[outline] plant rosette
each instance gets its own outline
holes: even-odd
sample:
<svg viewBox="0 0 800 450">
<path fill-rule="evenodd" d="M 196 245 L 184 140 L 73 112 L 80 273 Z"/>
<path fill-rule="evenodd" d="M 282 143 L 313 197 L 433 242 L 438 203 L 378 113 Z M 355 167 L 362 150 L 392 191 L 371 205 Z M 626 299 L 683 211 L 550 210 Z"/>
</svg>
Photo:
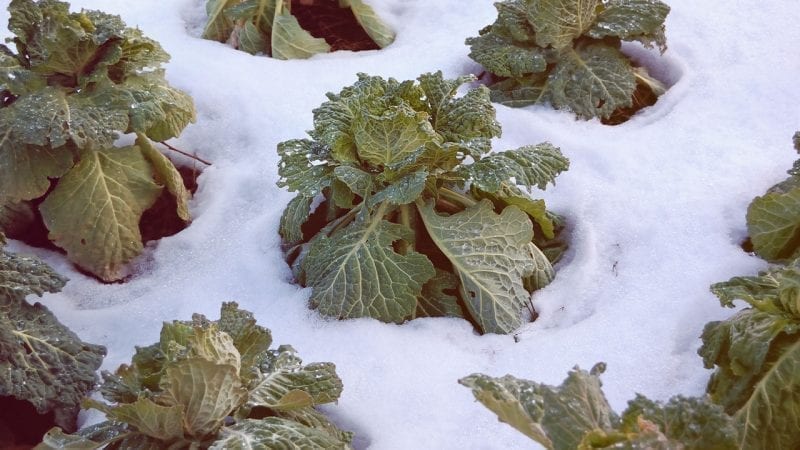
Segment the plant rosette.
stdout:
<svg viewBox="0 0 800 450">
<path fill-rule="evenodd" d="M 522 309 L 530 308 L 531 292 L 548 284 L 554 276 L 552 264 L 566 248 L 558 236 L 563 227 L 559 217 L 547 211 L 543 200 L 534 200 L 522 189 L 544 188 L 568 167 L 568 160 L 549 142 L 492 154 L 491 139 L 501 134 L 486 86 L 480 86 L 457 98 L 458 87 L 475 79 L 469 76 L 446 81 L 440 72 L 403 82 L 360 74 L 357 82 L 336 94 L 328 93 L 329 100 L 313 111 L 315 124 L 309 139 L 289 140 L 278 144 L 280 186 L 297 193 L 282 215 L 280 231 L 297 280 L 312 289 L 310 304 L 324 315 L 339 318 L 371 317 L 387 322 L 400 323 L 417 317 L 452 316 L 468 319 L 483 333 L 511 333 L 524 323 Z M 315 199 L 322 201 L 314 212 Z"/>
<path fill-rule="evenodd" d="M 648 74 L 644 67 L 637 67 L 620 49 L 622 41 L 637 41 L 648 47 L 657 47 L 662 53 L 667 50 L 664 23 L 670 7 L 658 0 L 507 0 L 495 4 L 499 15 L 494 23 L 480 30 L 479 36 L 466 39 L 471 51 L 469 55 L 495 77 L 490 86 L 492 101 L 511 106 L 523 106 L 533 104 L 551 104 L 554 108 L 568 110 L 585 119 L 597 117 L 609 124 L 621 123 L 643 107 L 651 105 L 667 90 L 662 83 Z"/>
<path fill-rule="evenodd" d="M 25 221 L 34 218 L 33 208 L 37 206 L 51 241 L 66 251 L 71 261 L 104 281 L 115 281 L 125 276 L 125 264 L 141 253 L 143 246 L 139 226 L 140 218 L 165 189 L 175 198 L 177 215 L 184 221 L 189 221 L 188 202 L 190 195 L 173 163 L 153 147 L 152 141 L 163 141 L 177 136 L 195 117 L 193 102 L 188 95 L 169 86 L 160 65 L 170 58 L 157 42 L 142 35 L 139 30 L 126 27 L 118 16 L 90 10 L 70 14 L 68 3 L 55 1 L 11 0 L 9 29 L 15 37 L 6 40 L 15 46 L 16 52 L 0 44 L 0 227 L 9 232 L 25 226 Z M 116 147 L 113 143 L 120 133 L 136 133 L 135 145 Z"/>
<path fill-rule="evenodd" d="M 339 10 L 339 16 L 351 13 L 356 27 L 360 26 L 366 35 L 357 39 L 371 41 L 380 49 L 394 42 L 394 32 L 382 21 L 371 7 L 362 0 L 310 0 L 295 2 L 288 0 L 207 0 L 206 9 L 208 20 L 202 34 L 203 38 L 222 42 L 253 55 L 263 53 L 278 59 L 304 59 L 320 53 L 332 52 L 332 46 L 322 37 L 316 37 L 304 28 L 292 11 L 293 8 L 305 11 L 313 19 L 323 11 L 321 2 L 330 10 L 328 3 L 338 3 L 338 8 L 333 8 L 333 12 Z M 321 23 L 318 29 L 324 34 L 324 30 L 336 28 L 334 23 L 325 24 Z M 332 19 L 324 16 L 316 18 L 317 22 Z M 351 25 L 345 34 L 355 35 Z"/>
</svg>

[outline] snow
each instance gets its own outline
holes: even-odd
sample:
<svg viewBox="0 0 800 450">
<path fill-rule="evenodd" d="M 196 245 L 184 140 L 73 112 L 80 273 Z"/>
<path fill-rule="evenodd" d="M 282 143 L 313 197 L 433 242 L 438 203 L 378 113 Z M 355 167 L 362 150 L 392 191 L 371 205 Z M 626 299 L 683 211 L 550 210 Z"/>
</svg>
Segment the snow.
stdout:
<svg viewBox="0 0 800 450">
<path fill-rule="evenodd" d="M 170 83 L 194 96 L 199 119 L 171 144 L 214 162 L 199 178 L 200 187 L 191 204 L 194 223 L 179 234 L 149 245 L 128 283 L 104 285 L 76 271 L 61 255 L 12 242 L 11 250 L 38 254 L 71 280 L 62 292 L 41 300 L 85 340 L 109 347 L 103 369 L 112 370 L 132 356 L 133 346 L 156 342 L 162 321 L 188 319 L 194 311 L 216 318 L 222 301 L 235 300 L 272 331 L 276 344 L 292 343 L 306 362 L 333 361 L 346 387 L 338 405 L 324 408 L 342 427 L 356 432 L 356 448 L 500 449 L 530 447 L 531 442 L 483 408 L 457 380 L 474 372 L 516 376 L 558 385 L 574 364 L 587 369 L 600 360 L 608 363 L 603 386 L 612 406 L 620 412 L 636 391 L 662 401 L 675 394 L 700 395 L 709 376 L 696 352 L 704 323 L 729 316 L 708 290 L 709 284 L 762 269 L 766 263 L 742 251 L 747 203 L 782 178 L 796 156 L 791 148 L 791 134 L 800 127 L 800 61 L 798 55 L 800 12 L 794 2 L 705 2 L 673 0 L 667 23 L 668 51 L 663 55 L 633 45 L 625 48 L 671 87 L 657 103 L 621 126 L 611 127 L 539 106 L 517 109 L 495 106 L 504 134 L 494 145 L 499 150 L 548 140 L 561 148 L 572 165 L 544 195 L 550 208 L 568 218 L 571 246 L 554 283 L 533 296 L 540 319 L 521 328 L 515 336 L 477 335 L 465 320 L 420 319 L 398 326 L 367 319 L 333 322 L 306 308 L 309 291 L 296 286 L 282 257 L 277 229 L 280 213 L 293 195 L 277 188 L 277 142 L 302 136 L 312 125 L 311 110 L 325 100 L 324 93 L 354 83 L 357 71 L 409 80 L 426 71 L 441 70 L 449 77 L 482 70 L 468 56 L 463 41 L 496 18 L 491 2 L 476 0 L 370 0 L 398 34 L 395 43 L 382 51 L 333 53 L 302 61 L 281 61 L 249 55 L 198 37 L 205 18 L 202 0 L 74 0 L 72 5 L 116 14 L 159 41 L 173 57 L 166 70 Z"/>
</svg>

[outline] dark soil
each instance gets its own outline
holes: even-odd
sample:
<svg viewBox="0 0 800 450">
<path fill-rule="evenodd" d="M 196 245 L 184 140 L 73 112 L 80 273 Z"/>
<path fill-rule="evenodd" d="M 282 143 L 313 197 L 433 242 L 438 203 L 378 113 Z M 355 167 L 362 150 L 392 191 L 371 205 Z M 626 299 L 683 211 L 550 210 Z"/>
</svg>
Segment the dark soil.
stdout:
<svg viewBox="0 0 800 450">
<path fill-rule="evenodd" d="M 152 207 L 143 213 L 139 226 L 143 242 L 147 242 L 176 234 L 187 227 L 188 223 L 184 222 L 176 213 L 177 204 L 175 199 L 165 188 Z M 197 178 L 201 172 L 198 167 L 177 167 L 183 179 L 184 186 L 192 193 L 196 192 L 197 188 Z"/>
<path fill-rule="evenodd" d="M 43 436 L 48 430 L 56 425 L 53 413 L 45 414 L 38 414 L 33 405 L 28 402 L 5 396 L 0 398 L 0 450 L 15 449 L 29 449 L 41 442 Z"/>
<path fill-rule="evenodd" d="M 309 5 L 304 5 L 298 0 L 292 0 L 291 12 L 297 19 L 302 28 L 306 30 L 315 37 L 324 39 L 331 47 L 331 51 L 342 50 L 362 51 L 367 50 L 376 50 L 380 48 L 368 35 L 357 21 L 350 8 L 340 8 L 338 0 L 315 0 Z"/>
</svg>

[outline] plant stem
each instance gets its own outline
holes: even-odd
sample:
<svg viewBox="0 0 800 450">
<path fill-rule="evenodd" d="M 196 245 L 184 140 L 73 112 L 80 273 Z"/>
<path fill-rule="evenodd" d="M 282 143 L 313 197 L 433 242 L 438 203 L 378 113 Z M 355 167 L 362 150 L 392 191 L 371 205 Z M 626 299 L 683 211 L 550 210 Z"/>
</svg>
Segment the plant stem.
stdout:
<svg viewBox="0 0 800 450">
<path fill-rule="evenodd" d="M 475 205 L 478 203 L 474 199 L 445 187 L 439 188 L 439 193 L 442 198 L 451 203 L 456 203 L 454 204 L 461 205 L 464 209 Z"/>
<path fill-rule="evenodd" d="M 363 204 L 356 205 L 355 207 L 339 218 L 332 221 L 319 232 L 331 236 L 335 232 L 347 225 L 355 218 L 356 214 L 360 211 Z"/>
<path fill-rule="evenodd" d="M 399 223 L 405 226 L 410 230 L 412 234 L 410 242 L 405 240 L 400 240 L 397 245 L 398 253 L 402 255 L 406 255 L 410 249 L 411 243 L 416 241 L 414 226 L 413 228 L 412 224 L 411 213 L 412 215 L 411 205 L 407 204 L 399 206 Z"/>
<path fill-rule="evenodd" d="M 160 141 L 159 143 L 167 147 L 168 149 L 188 157 L 209 166 L 211 165 L 211 163 L 197 156 L 181 150 L 176 148 L 169 144 L 164 141 Z"/>
</svg>

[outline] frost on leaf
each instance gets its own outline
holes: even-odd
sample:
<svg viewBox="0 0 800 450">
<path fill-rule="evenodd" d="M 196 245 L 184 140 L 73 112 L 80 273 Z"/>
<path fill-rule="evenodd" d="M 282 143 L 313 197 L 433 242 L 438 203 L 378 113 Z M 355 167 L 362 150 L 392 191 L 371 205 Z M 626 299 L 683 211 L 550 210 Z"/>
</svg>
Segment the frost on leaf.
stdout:
<svg viewBox="0 0 800 450">
<path fill-rule="evenodd" d="M 77 335 L 60 323 L 46 307 L 38 303 L 31 305 L 25 300 L 26 296 L 33 294 L 40 296 L 45 292 L 59 292 L 66 281 L 45 264 L 35 259 L 11 255 L 0 249 L 0 370 L 4 375 L 0 381 L 0 395 L 13 397 L 31 403 L 40 414 L 54 412 L 56 424 L 68 430 L 74 429 L 80 402 L 95 386 L 97 379 L 95 372 L 99 367 L 105 354 L 105 347 L 82 342 Z"/>
</svg>

